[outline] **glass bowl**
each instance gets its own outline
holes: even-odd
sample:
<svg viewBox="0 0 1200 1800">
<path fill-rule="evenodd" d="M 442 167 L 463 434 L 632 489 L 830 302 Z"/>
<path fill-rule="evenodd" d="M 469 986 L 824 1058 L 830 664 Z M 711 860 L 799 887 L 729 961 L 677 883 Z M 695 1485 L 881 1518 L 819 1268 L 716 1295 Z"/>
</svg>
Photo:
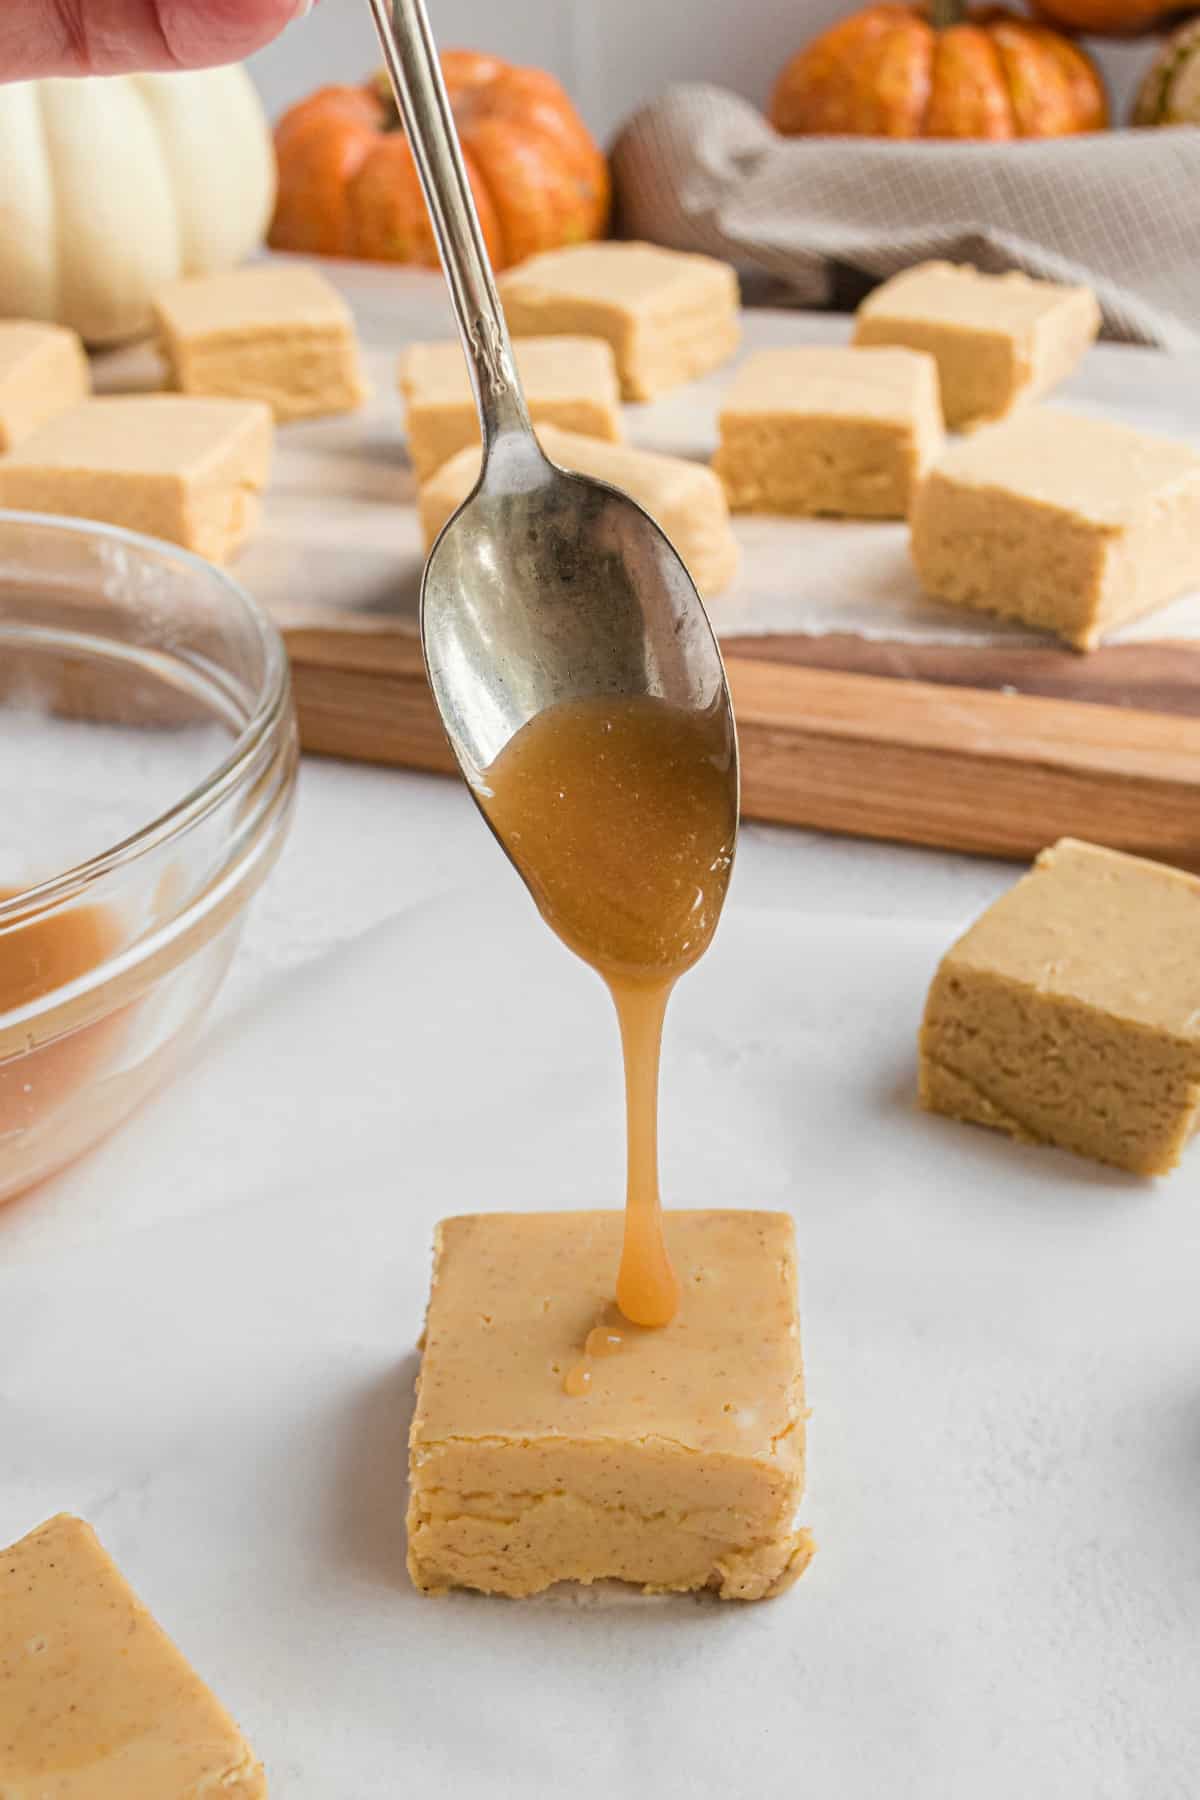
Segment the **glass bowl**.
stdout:
<svg viewBox="0 0 1200 1800">
<path fill-rule="evenodd" d="M 166 1076 L 221 982 L 237 942 L 247 903 L 276 859 L 290 819 L 298 751 L 285 648 L 274 625 L 223 572 L 179 549 L 120 530 L 83 522 L 0 512 L 0 1203 L 64 1165 L 113 1127 Z"/>
</svg>

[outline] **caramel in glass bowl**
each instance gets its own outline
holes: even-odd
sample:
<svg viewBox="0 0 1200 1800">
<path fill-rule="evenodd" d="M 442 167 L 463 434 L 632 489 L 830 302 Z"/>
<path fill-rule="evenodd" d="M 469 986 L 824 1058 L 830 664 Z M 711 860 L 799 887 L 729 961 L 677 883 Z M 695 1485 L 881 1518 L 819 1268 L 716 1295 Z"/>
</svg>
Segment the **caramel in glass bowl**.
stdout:
<svg viewBox="0 0 1200 1800">
<path fill-rule="evenodd" d="M 220 984 L 237 942 L 247 903 L 275 860 L 290 821 L 298 752 L 285 649 L 276 628 L 227 574 L 177 548 L 97 524 L 0 512 L 0 1203 L 60 1168 L 115 1126 L 168 1073 Z"/>
</svg>

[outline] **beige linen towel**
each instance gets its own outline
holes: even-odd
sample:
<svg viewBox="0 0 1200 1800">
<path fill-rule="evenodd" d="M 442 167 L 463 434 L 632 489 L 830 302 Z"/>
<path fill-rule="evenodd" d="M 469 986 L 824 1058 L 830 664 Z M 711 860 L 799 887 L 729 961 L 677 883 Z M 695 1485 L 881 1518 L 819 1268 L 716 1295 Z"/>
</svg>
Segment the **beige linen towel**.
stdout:
<svg viewBox="0 0 1200 1800">
<path fill-rule="evenodd" d="M 780 138 L 750 103 L 717 87 L 686 84 L 635 114 L 617 138 L 613 160 L 622 234 L 724 257 L 743 270 L 775 277 L 801 305 L 828 305 L 839 268 L 877 279 L 931 256 L 970 262 L 990 272 L 1016 267 L 1036 276 L 1091 285 L 1100 300 L 1108 336 L 1176 349 L 1200 346 L 1200 126 L 996 144 L 851 138 Z"/>
</svg>

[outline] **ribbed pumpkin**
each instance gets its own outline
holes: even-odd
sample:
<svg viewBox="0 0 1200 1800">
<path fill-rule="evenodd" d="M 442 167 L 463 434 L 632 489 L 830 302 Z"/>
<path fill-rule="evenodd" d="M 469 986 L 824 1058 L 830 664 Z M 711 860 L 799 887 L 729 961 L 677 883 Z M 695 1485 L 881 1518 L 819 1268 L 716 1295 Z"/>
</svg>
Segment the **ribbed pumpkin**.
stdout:
<svg viewBox="0 0 1200 1800">
<path fill-rule="evenodd" d="M 150 332 L 152 295 L 171 279 L 232 268 L 260 246 L 276 190 L 271 136 L 261 104 L 243 67 L 213 70 L 5 83 L 0 74 L 0 316 L 47 320 L 71 326 L 93 345 L 117 343 Z"/>
<path fill-rule="evenodd" d="M 956 0 L 936 0 L 932 17 L 916 6 L 873 4 L 821 34 L 784 67 L 768 108 L 771 122 L 783 135 L 858 135 L 903 138 L 1005 139 L 1055 136 L 1101 129 L 1108 121 L 1108 106 L 1100 74 L 1084 50 L 1049 28 L 996 7 L 964 13 Z"/>
<path fill-rule="evenodd" d="M 559 83 L 545 71 L 513 66 L 491 56 L 465 51 L 445 52 L 441 64 L 484 234 L 494 265 L 503 268 L 538 252 L 602 235 L 609 216 L 609 182 L 606 161 Z M 275 129 L 280 191 L 268 241 L 280 250 L 437 266 L 437 251 L 411 153 L 385 80 L 379 77 L 359 87 L 325 87 L 287 111 Z"/>
<path fill-rule="evenodd" d="M 1179 28 L 1160 48 L 1142 82 L 1134 103 L 1132 123 L 1137 126 L 1173 125 L 1182 124 L 1200 125 L 1200 17 Z"/>
</svg>

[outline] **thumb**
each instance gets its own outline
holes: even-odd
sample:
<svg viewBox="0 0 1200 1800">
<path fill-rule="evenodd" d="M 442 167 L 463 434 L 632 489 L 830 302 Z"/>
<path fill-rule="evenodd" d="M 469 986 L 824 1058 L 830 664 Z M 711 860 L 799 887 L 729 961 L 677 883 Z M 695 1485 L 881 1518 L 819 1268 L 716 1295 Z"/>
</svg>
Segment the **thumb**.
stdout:
<svg viewBox="0 0 1200 1800">
<path fill-rule="evenodd" d="M 4 0 L 0 8 L 0 71 L 4 80 L 56 75 L 108 74 L 133 71 L 193 68 L 241 60 L 273 39 L 290 20 L 310 10 L 311 0 Z"/>
</svg>

